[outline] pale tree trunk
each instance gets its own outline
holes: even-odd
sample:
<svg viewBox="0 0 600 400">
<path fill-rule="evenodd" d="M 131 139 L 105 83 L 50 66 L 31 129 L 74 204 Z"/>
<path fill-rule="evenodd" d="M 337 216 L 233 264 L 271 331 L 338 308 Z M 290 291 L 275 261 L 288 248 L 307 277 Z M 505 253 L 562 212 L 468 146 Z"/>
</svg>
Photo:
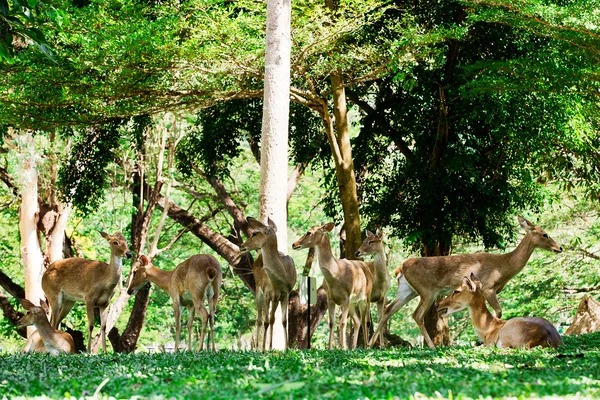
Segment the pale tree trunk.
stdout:
<svg viewBox="0 0 600 400">
<path fill-rule="evenodd" d="M 268 0 L 267 5 L 264 99 L 262 126 L 261 153 L 261 170 L 259 200 L 259 219 L 265 223 L 267 218 L 271 218 L 276 224 L 279 251 L 287 254 L 287 183 L 288 137 L 290 86 L 290 53 L 291 49 L 290 32 L 291 5 L 290 0 Z M 285 349 L 284 333 L 281 327 L 281 310 L 278 308 L 273 333 L 273 349 Z"/>
<path fill-rule="evenodd" d="M 21 248 L 24 271 L 25 285 L 25 296 L 37 305 L 39 300 L 45 298 L 41 285 L 41 278 L 43 273 L 44 261 L 43 255 L 38 236 L 37 228 L 39 208 L 38 199 L 38 176 L 36 166 L 36 157 L 34 139 L 31 133 L 27 133 L 21 138 L 26 144 L 24 151 L 23 169 L 21 173 L 22 188 L 21 199 L 21 206 L 19 216 L 19 225 L 21 240 Z M 28 327 L 28 336 L 36 329 L 33 327 Z"/>
</svg>

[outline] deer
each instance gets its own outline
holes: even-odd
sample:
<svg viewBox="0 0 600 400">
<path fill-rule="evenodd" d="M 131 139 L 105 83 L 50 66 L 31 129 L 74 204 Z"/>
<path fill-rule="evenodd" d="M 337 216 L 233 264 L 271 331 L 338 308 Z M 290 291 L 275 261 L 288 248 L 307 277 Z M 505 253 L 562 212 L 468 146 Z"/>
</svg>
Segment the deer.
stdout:
<svg viewBox="0 0 600 400">
<path fill-rule="evenodd" d="M 37 306 L 27 299 L 21 299 L 20 301 L 27 313 L 17 322 L 17 326 L 29 326 L 34 325 L 37 330 L 33 332 L 23 348 L 21 352 L 33 352 L 48 353 L 52 355 L 57 355 L 61 353 L 75 354 L 75 344 L 73 338 L 69 333 L 55 329 L 51 325 L 47 317 L 48 307 L 44 301 L 40 299 L 40 306 Z"/>
<path fill-rule="evenodd" d="M 150 281 L 169 294 L 172 299 L 176 326 L 175 343 L 175 351 L 179 350 L 181 323 L 181 307 L 186 307 L 188 311 L 188 351 L 192 351 L 192 338 L 193 322 L 196 312 L 200 315 L 202 322 L 199 349 L 203 351 L 207 324 L 208 322 L 210 326 L 210 339 L 212 351 L 216 351 L 214 336 L 214 317 L 219 296 L 220 289 L 222 282 L 222 272 L 220 264 L 213 256 L 204 254 L 196 254 L 181 263 L 172 271 L 163 270 L 153 265 L 146 256 L 141 256 L 139 265 L 134 268 L 127 289 L 127 294 L 132 295 L 145 284 Z M 209 311 L 205 308 L 205 299 L 208 299 Z"/>
<path fill-rule="evenodd" d="M 257 310 L 256 329 L 256 339 L 255 344 L 259 346 L 261 331 L 264 327 L 262 346 L 263 353 L 266 349 L 272 349 L 273 329 L 275 321 L 275 314 L 277 307 L 281 306 L 285 348 L 287 348 L 287 318 L 289 295 L 296 283 L 297 275 L 293 258 L 278 251 L 277 228 L 274 222 L 268 217 L 266 225 L 254 218 L 246 217 L 252 234 L 240 247 L 240 251 L 244 252 L 261 249 L 261 253 L 252 266 L 256 284 L 256 293 L 255 297 Z M 267 331 L 269 338 L 267 345 Z"/>
<path fill-rule="evenodd" d="M 328 348 L 332 350 L 333 338 L 335 309 L 336 305 L 340 307 L 341 311 L 339 322 L 339 339 L 342 349 L 347 349 L 346 336 L 346 324 L 348 316 L 352 318 L 354 325 L 353 349 L 357 347 L 359 330 L 362 328 L 366 347 L 368 340 L 367 324 L 368 316 L 367 311 L 373 285 L 373 277 L 371 271 L 365 262 L 358 260 L 338 259 L 332 253 L 329 233 L 334 229 L 334 223 L 330 222 L 321 226 L 315 226 L 311 228 L 299 239 L 292 245 L 293 249 L 298 250 L 315 247 L 319 266 L 324 278 L 323 285 L 327 295 L 327 302 L 329 318 L 329 337 Z"/>
<path fill-rule="evenodd" d="M 54 329 L 58 329 L 59 325 L 77 301 L 83 301 L 86 307 L 88 326 L 88 343 L 87 350 L 91 353 L 92 339 L 92 333 L 94 325 L 94 309 L 99 308 L 101 327 L 100 332 L 103 352 L 106 352 L 106 333 L 107 309 L 116 287 L 120 283 L 122 275 L 122 261 L 124 257 L 131 258 L 132 254 L 122 233 L 117 231 L 112 235 L 99 231 L 100 235 L 107 241 L 111 248 L 110 263 L 82 258 L 69 258 L 55 261 L 47 268 L 42 277 L 42 288 L 49 302 L 51 309 L 51 324 Z"/>
<path fill-rule="evenodd" d="M 540 227 L 533 224 L 524 218 L 518 215 L 519 224 L 525 231 L 525 235 L 517 247 L 511 252 L 503 254 L 492 254 L 485 252 L 458 255 L 414 258 L 409 258 L 395 271 L 398 283 L 396 298 L 386 307 L 383 318 L 379 323 L 373 337 L 377 337 L 384 328 L 386 323 L 398 310 L 415 297 L 420 296 L 420 301 L 413 314 L 413 318 L 419 327 L 425 342 L 429 348 L 435 348 L 434 344 L 425 328 L 424 319 L 426 313 L 433 304 L 438 295 L 453 289 L 461 283 L 463 277 L 468 275 L 472 272 L 478 276 L 482 283 L 482 293 L 493 309 L 497 318 L 501 318 L 502 310 L 497 297 L 508 281 L 524 268 L 535 249 L 539 248 L 556 253 L 561 253 L 564 249 L 558 244 Z M 370 347 L 374 344 L 373 338 L 369 343 Z"/>
<path fill-rule="evenodd" d="M 383 318 L 386 301 L 386 296 L 390 286 L 390 277 L 388 267 L 387 258 L 383 241 L 383 232 L 378 228 L 374 234 L 366 229 L 366 237 L 362 244 L 355 254 L 358 257 L 370 254 L 375 254 L 375 261 L 366 262 L 373 276 L 373 281 L 370 299 L 371 304 L 376 302 L 379 322 Z M 380 330 L 380 346 L 384 347 L 384 331 Z"/>
<path fill-rule="evenodd" d="M 471 273 L 470 277 L 463 277 L 463 282 L 449 296 L 439 303 L 438 311 L 441 315 L 446 317 L 454 313 L 468 308 L 473 326 L 484 345 L 490 347 L 495 345 L 500 348 L 530 348 L 538 346 L 556 348 L 561 344 L 562 340 L 560 335 L 552 323 L 541 317 L 517 317 L 506 320 L 497 319 L 488 309 L 482 290 L 482 284 L 475 274 Z"/>
</svg>

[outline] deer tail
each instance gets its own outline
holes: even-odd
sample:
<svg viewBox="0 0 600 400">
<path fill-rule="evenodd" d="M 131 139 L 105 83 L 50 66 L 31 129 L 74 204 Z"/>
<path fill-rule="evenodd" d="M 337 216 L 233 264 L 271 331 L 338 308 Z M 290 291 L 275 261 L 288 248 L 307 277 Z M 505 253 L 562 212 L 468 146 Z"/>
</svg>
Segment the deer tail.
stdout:
<svg viewBox="0 0 600 400">
<path fill-rule="evenodd" d="M 210 281 L 213 281 L 217 275 L 217 270 L 215 267 L 211 266 L 209 266 L 206 271 L 207 276 Z"/>
<path fill-rule="evenodd" d="M 402 265 L 401 265 L 397 267 L 394 272 L 394 276 L 397 277 L 402 274 Z"/>
</svg>

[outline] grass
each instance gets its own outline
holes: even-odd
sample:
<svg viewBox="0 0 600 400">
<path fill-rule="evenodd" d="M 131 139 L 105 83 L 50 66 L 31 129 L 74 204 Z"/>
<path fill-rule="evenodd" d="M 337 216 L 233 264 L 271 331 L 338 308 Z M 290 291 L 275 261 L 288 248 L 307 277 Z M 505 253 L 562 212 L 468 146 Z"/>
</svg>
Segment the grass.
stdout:
<svg viewBox="0 0 600 400">
<path fill-rule="evenodd" d="M 169 354 L 120 354 L 60 356 L 8 354 L 0 354 L 0 397 L 97 398 L 101 397 L 128 398 L 291 398 L 298 399 L 337 398 L 341 399 L 480 398 L 577 398 L 600 398 L 600 333 L 576 337 L 565 337 L 565 342 L 559 349 L 507 350 L 484 348 L 451 347 L 432 350 L 422 348 L 356 351 L 296 350 L 263 354 L 252 352 L 233 352 L 229 351 Z"/>
</svg>

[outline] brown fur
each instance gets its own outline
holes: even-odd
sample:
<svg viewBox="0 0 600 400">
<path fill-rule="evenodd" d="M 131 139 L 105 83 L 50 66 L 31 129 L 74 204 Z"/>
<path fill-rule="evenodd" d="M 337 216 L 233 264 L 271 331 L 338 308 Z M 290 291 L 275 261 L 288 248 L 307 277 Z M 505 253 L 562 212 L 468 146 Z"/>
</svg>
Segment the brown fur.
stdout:
<svg viewBox="0 0 600 400">
<path fill-rule="evenodd" d="M 100 309 L 102 349 L 106 353 L 106 343 L 105 332 L 107 315 L 106 311 L 115 290 L 121 279 L 122 257 L 132 258 L 124 237 L 120 232 L 110 235 L 100 232 L 110 245 L 111 249 L 110 264 L 100 261 L 81 258 L 71 258 L 59 260 L 51 264 L 42 276 L 42 287 L 52 309 L 51 324 L 55 330 L 77 301 L 85 301 L 88 321 L 88 351 L 91 351 L 91 338 L 94 322 L 94 308 Z"/>
<path fill-rule="evenodd" d="M 27 326 L 34 325 L 36 329 L 27 341 L 21 352 L 32 352 L 49 353 L 53 355 L 57 355 L 61 352 L 75 354 L 75 344 L 73 339 L 69 333 L 54 329 L 51 325 L 47 318 L 47 307 L 44 301 L 40 301 L 40 306 L 35 305 L 26 299 L 22 299 L 21 304 L 27 311 L 25 315 L 18 321 L 17 326 Z"/>
<path fill-rule="evenodd" d="M 365 239 L 360 247 L 355 254 L 358 257 L 368 254 L 376 254 L 375 260 L 367 263 L 368 266 L 373 276 L 373 284 L 370 299 L 370 303 L 377 303 L 378 321 L 383 318 L 387 292 L 390 287 L 390 278 L 388 270 L 387 257 L 385 253 L 385 248 L 383 242 L 383 233 L 378 229 L 375 235 L 367 230 Z M 384 347 L 384 333 L 381 329 L 380 336 L 380 346 Z"/>
<path fill-rule="evenodd" d="M 212 345 L 212 351 L 216 350 L 214 338 L 214 316 L 222 280 L 222 271 L 219 263 L 213 256 L 202 254 L 197 254 L 182 262 L 172 271 L 166 271 L 153 266 L 145 256 L 141 256 L 141 264 L 132 271 L 133 276 L 128 286 L 128 294 L 132 294 L 149 281 L 154 283 L 169 294 L 172 299 L 176 325 L 175 347 L 177 352 L 179 345 L 181 322 L 181 306 L 188 308 L 188 351 L 192 350 L 191 338 L 195 311 L 200 314 L 202 321 L 202 326 L 199 349 L 203 350 L 207 321 L 210 325 L 210 338 Z M 204 303 L 205 299 L 212 291 L 212 296 L 208 296 L 209 310 L 207 313 Z"/>
<path fill-rule="evenodd" d="M 373 278 L 371 271 L 365 262 L 356 260 L 338 259 L 332 255 L 329 233 L 334 227 L 333 222 L 324 225 L 311 228 L 308 232 L 294 243 L 292 247 L 297 250 L 305 248 L 316 247 L 320 269 L 324 276 L 323 286 L 327 294 L 329 317 L 329 339 L 328 348 L 332 349 L 334 318 L 336 305 L 340 306 L 341 314 L 339 323 L 340 337 L 340 344 L 343 349 L 347 348 L 346 339 L 346 326 L 347 316 L 351 317 L 354 323 L 354 332 L 353 349 L 357 345 L 359 331 L 362 327 L 366 347 L 368 339 L 367 323 L 368 317 L 367 309 L 372 290 Z"/>
<path fill-rule="evenodd" d="M 252 231 L 252 236 L 240 246 L 240 251 L 261 250 L 261 253 L 252 266 L 256 284 L 257 317 L 256 322 L 256 344 L 260 343 L 260 333 L 264 327 L 264 333 L 262 343 L 262 351 L 272 348 L 273 327 L 276 309 L 280 304 L 282 312 L 282 322 L 285 336 L 284 341 L 287 349 L 287 317 L 289 294 L 296 284 L 297 276 L 294 262 L 289 256 L 279 252 L 276 233 L 277 228 L 274 222 L 269 218 L 266 225 L 251 217 L 247 217 L 247 221 Z M 267 345 L 267 332 L 269 332 L 269 341 Z"/>
<path fill-rule="evenodd" d="M 424 320 L 425 315 L 438 295 L 459 285 L 463 277 L 473 272 L 481 278 L 483 294 L 494 310 L 497 317 L 501 317 L 502 311 L 497 296 L 508 281 L 523 269 L 534 250 L 540 248 L 556 252 L 562 252 L 562 248 L 552 239 L 545 232 L 541 227 L 535 226 L 520 216 L 519 223 L 526 231 L 526 235 L 514 251 L 504 254 L 479 253 L 447 256 L 412 258 L 405 261 L 402 266 L 402 271 L 398 278 L 398 292 L 395 298 L 386 309 L 383 320 L 378 325 L 375 336 L 381 331 L 391 316 L 410 300 L 419 296 L 420 302 L 413 314 L 413 318 L 419 327 L 426 343 L 431 348 L 435 347 L 425 327 Z M 370 345 L 375 344 L 372 338 Z"/>
<path fill-rule="evenodd" d="M 506 348 L 530 348 L 538 346 L 547 347 L 558 347 L 562 341 L 557 329 L 546 319 L 537 317 L 518 317 L 505 321 L 495 317 L 488 311 L 482 291 L 482 285 L 475 275 L 471 274 L 470 278 L 463 276 L 463 283 L 449 296 L 439 304 L 440 313 L 445 316 L 464 309 L 469 308 L 473 326 L 477 332 L 480 339 L 486 346 L 496 346 Z"/>
</svg>

